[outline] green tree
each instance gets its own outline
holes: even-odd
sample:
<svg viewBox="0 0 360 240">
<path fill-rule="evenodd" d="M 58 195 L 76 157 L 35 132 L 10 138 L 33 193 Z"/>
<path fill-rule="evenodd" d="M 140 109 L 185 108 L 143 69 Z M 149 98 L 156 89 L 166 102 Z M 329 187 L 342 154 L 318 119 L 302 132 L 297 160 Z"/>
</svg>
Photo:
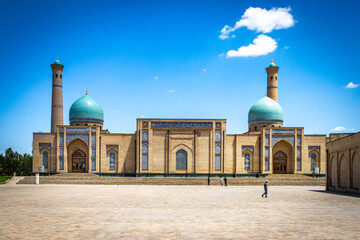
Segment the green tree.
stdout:
<svg viewBox="0 0 360 240">
<path fill-rule="evenodd" d="M 15 173 L 18 175 L 30 175 L 32 170 L 32 158 L 33 157 L 28 154 L 26 154 L 22 155 L 17 152 L 15 152 L 10 148 L 8 148 L 5 153 L 4 157 L 1 153 L 0 158 L 0 175 L 5 175 L 10 176 L 14 174 Z"/>
</svg>

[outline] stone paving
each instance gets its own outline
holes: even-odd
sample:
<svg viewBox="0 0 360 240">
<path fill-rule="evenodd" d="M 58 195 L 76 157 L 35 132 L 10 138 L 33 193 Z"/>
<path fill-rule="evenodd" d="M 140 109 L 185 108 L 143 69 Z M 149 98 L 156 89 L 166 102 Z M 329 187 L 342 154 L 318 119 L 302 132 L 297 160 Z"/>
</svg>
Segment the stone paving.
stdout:
<svg viewBox="0 0 360 240">
<path fill-rule="evenodd" d="M 261 198 L 263 188 L 259 186 L 233 186 L 229 187 L 211 186 L 186 186 L 104 185 L 1 185 L 0 190 L 0 239 L 255 239 L 360 239 L 360 200 L 359 196 L 328 193 L 324 191 L 324 187 L 314 186 L 269 186 L 269 198 Z"/>
</svg>

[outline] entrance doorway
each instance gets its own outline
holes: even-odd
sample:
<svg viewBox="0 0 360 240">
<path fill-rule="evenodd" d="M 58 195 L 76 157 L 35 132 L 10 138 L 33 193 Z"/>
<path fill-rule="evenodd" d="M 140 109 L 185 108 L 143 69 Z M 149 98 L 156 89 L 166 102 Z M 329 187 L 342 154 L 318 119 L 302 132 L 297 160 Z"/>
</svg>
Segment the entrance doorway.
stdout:
<svg viewBox="0 0 360 240">
<path fill-rule="evenodd" d="M 276 174 L 283 174 L 287 173 L 287 156 L 282 152 L 280 151 L 276 153 L 273 158 L 273 173 Z"/>
<path fill-rule="evenodd" d="M 72 159 L 72 172 L 86 172 L 86 154 L 83 152 L 79 150 L 74 153 L 73 152 Z"/>
</svg>

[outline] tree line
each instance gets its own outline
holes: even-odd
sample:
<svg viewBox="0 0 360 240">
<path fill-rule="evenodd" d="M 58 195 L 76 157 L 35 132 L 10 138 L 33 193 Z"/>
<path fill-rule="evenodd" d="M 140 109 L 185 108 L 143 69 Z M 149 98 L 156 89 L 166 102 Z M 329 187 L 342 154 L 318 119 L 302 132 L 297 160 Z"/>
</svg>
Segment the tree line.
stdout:
<svg viewBox="0 0 360 240">
<path fill-rule="evenodd" d="M 8 148 L 5 153 L 5 157 L 3 154 L 0 154 L 0 175 L 5 176 L 11 176 L 15 173 L 17 175 L 30 175 L 32 171 L 32 156 L 26 153 L 24 154 L 23 155 L 15 151 L 15 152 L 10 148 Z"/>
</svg>

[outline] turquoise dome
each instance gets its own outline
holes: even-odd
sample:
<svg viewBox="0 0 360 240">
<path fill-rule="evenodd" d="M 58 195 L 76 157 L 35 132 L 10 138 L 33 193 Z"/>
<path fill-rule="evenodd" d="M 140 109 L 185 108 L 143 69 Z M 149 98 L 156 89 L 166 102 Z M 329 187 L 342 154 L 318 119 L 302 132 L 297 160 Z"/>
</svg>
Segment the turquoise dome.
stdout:
<svg viewBox="0 0 360 240">
<path fill-rule="evenodd" d="M 88 95 L 86 94 L 75 101 L 72 105 L 69 112 L 69 119 L 70 123 L 73 122 L 88 122 L 103 123 L 104 119 L 103 109 L 102 108 L 98 102 Z"/>
<path fill-rule="evenodd" d="M 248 124 L 269 123 L 283 123 L 283 110 L 282 108 L 277 102 L 270 98 L 265 96 L 252 105 L 248 114 Z"/>
<path fill-rule="evenodd" d="M 58 56 L 54 63 L 55 64 L 60 64 L 60 61 L 58 60 Z"/>
<path fill-rule="evenodd" d="M 272 61 L 269 65 L 269 67 L 275 67 L 276 66 L 274 62 L 273 63 L 273 59 Z"/>
</svg>

